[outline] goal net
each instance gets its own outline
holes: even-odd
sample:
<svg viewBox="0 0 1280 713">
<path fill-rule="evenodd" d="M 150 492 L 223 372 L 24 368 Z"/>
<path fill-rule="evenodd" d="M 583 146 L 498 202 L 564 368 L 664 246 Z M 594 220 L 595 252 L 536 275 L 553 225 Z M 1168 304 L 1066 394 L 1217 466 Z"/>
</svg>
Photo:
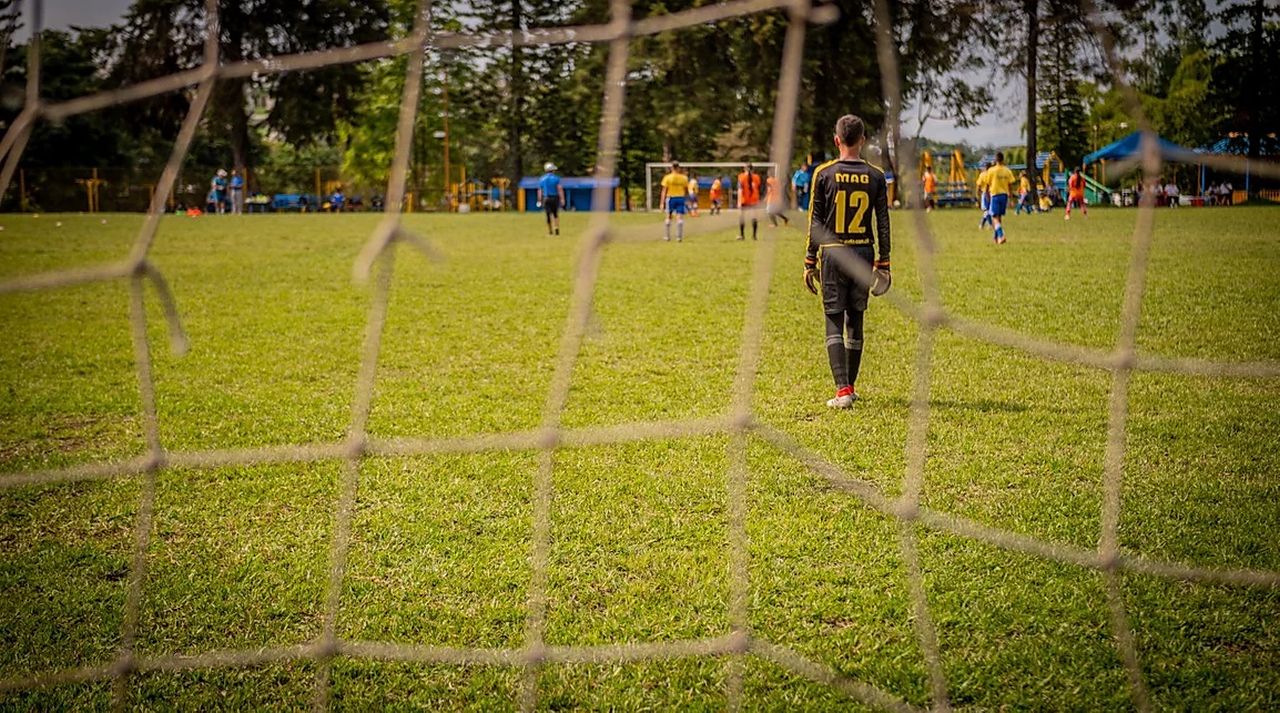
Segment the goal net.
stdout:
<svg viewBox="0 0 1280 713">
<path fill-rule="evenodd" d="M 745 168 L 746 162 L 680 162 L 680 166 L 693 178 L 698 179 L 699 189 L 699 204 L 705 206 L 709 204 L 708 191 L 713 181 L 718 178 L 728 182 L 728 187 L 725 191 L 722 207 L 729 208 L 736 206 L 737 177 Z M 648 162 L 646 166 L 646 176 L 645 180 L 646 194 L 645 208 L 652 211 L 660 209 L 661 187 L 662 176 L 670 170 L 672 162 Z M 761 176 L 762 181 L 771 172 L 776 172 L 778 164 L 771 161 L 751 164 L 754 172 Z"/>
<path fill-rule="evenodd" d="M 1152 707 L 1120 577 L 1127 573 L 1184 582 L 1280 589 L 1280 571 L 1226 567 L 1202 561 L 1171 561 L 1120 545 L 1119 530 L 1131 378 L 1149 371 L 1199 378 L 1280 378 L 1280 364 L 1155 357 L 1139 351 L 1136 337 L 1154 233 L 1153 200 L 1145 199 L 1135 233 L 1116 343 L 1103 348 L 1060 342 L 966 319 L 942 302 L 944 281 L 932 262 L 937 239 L 920 209 L 915 212 L 920 289 L 899 288 L 883 302 L 919 325 L 899 485 L 873 482 L 765 422 L 753 400 L 765 347 L 765 314 L 782 250 L 796 251 L 781 240 L 761 240 L 753 259 L 739 353 L 723 367 L 734 374 L 721 417 L 573 428 L 563 418 L 576 370 L 590 333 L 598 284 L 608 279 L 600 268 L 615 220 L 608 211 L 593 212 L 587 221 L 538 429 L 450 438 L 428 435 L 388 439 L 369 426 L 384 332 L 391 332 L 393 254 L 401 245 L 438 257 L 440 253 L 400 217 L 425 69 L 434 49 L 594 42 L 607 45 L 595 175 L 616 176 L 628 62 L 636 38 L 772 11 L 785 11 L 787 29 L 778 76 L 769 162 L 753 164 L 760 173 L 790 165 L 808 27 L 835 19 L 837 5 L 809 0 L 730 0 L 663 15 L 633 17 L 631 2 L 612 0 L 609 23 L 516 32 L 439 31 L 431 25 L 430 0 L 418 0 L 413 31 L 405 38 L 260 60 L 222 58 L 216 32 L 209 32 L 202 64 L 167 77 L 90 96 L 59 100 L 44 98 L 38 71 L 29 72 L 25 104 L 0 141 L 0 197 L 14 179 L 33 126 L 166 94 L 188 92 L 189 109 L 130 250 L 115 261 L 0 278 L 0 294 L 57 290 L 99 283 L 123 283 L 129 294 L 127 314 L 146 450 L 130 458 L 0 474 L 0 490 L 131 479 L 139 481 L 128 564 L 123 573 L 118 644 L 109 652 L 43 669 L 0 672 L 0 694 L 53 686 L 107 684 L 119 709 L 128 708 L 142 673 L 207 671 L 289 663 L 313 678 L 313 707 L 328 710 L 335 660 L 395 662 L 422 670 L 440 666 L 510 668 L 520 672 L 514 693 L 523 711 L 548 707 L 537 681 L 548 666 L 618 666 L 694 658 L 722 660 L 726 708 L 742 708 L 748 659 L 758 659 L 875 708 L 913 710 L 903 695 L 858 678 L 852 666 L 816 660 L 808 648 L 776 643 L 751 623 L 762 599 L 753 595 L 752 579 L 763 567 L 748 538 L 748 520 L 755 517 L 748 466 L 757 447 L 786 454 L 810 475 L 830 484 L 829 496 L 853 498 L 901 528 L 897 542 L 909 611 L 933 709 L 949 709 L 949 667 L 944 667 L 917 542 L 928 532 L 1086 569 L 1102 578 L 1096 589 L 1121 661 L 1135 708 Z M 345 437 L 333 440 L 225 449 L 185 448 L 163 436 L 161 398 L 152 359 L 155 319 L 167 321 L 174 353 L 185 353 L 188 344 L 174 292 L 152 256 L 165 207 L 218 83 L 261 73 L 279 73 L 405 57 L 405 81 L 382 218 L 367 237 L 351 271 L 358 280 L 373 279 Z M 724 632 L 694 638 L 606 643 L 555 640 L 546 636 L 551 587 L 553 494 L 563 480 L 559 454 L 565 447 L 722 435 L 728 450 L 723 476 L 727 581 L 702 584 L 726 590 Z M 338 622 L 347 590 L 348 552 L 362 528 L 360 467 L 368 459 L 512 450 L 538 454 L 530 490 L 528 586 L 523 639 L 503 648 L 352 638 Z M 321 461 L 340 463 L 325 569 L 323 608 L 314 639 L 202 652 L 151 650 L 138 642 L 157 512 L 167 504 L 156 495 L 159 474 L 176 468 L 196 470 Z M 924 496 L 935 342 L 948 332 L 1034 357 L 1106 371 L 1111 378 L 1097 548 L 996 527 L 963 514 L 938 510 Z M 875 33 L 890 128 L 899 126 L 903 87 L 890 26 L 882 21 Z M 1154 133 L 1143 140 L 1143 171 L 1151 181 L 1163 166 Z M 742 163 L 684 163 L 699 176 L 735 176 Z M 648 164 L 647 206 L 656 208 L 658 177 L 668 163 Z M 595 182 L 593 202 L 607 205 L 612 187 L 604 180 Z M 207 1 L 205 27 L 218 28 L 218 1 Z M 41 66 L 39 41 L 28 47 L 28 67 Z M 35 0 L 31 30 L 38 39 L 41 0 Z M 908 161 L 902 179 L 912 186 L 919 180 Z M 876 15 L 889 17 L 888 0 L 876 0 Z M 1128 109 L 1141 117 L 1143 108 L 1133 98 Z M 149 294 L 161 309 L 148 309 Z"/>
</svg>

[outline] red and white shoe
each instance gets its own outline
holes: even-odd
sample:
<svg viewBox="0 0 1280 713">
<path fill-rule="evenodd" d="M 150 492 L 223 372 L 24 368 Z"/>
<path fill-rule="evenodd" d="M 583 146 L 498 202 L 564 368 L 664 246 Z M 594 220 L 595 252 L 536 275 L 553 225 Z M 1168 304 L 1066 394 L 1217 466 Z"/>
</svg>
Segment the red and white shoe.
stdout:
<svg viewBox="0 0 1280 713">
<path fill-rule="evenodd" d="M 854 401 L 858 398 L 852 386 L 846 386 L 838 390 L 835 397 L 827 401 L 827 406 L 832 408 L 843 409 L 847 409 L 851 407 Z"/>
</svg>

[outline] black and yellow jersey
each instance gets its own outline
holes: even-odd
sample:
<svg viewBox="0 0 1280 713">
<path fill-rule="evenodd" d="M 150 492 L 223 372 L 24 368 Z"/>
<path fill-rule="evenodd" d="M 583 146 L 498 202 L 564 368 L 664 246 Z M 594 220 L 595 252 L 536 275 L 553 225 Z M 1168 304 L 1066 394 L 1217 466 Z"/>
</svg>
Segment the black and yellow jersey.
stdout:
<svg viewBox="0 0 1280 713">
<path fill-rule="evenodd" d="M 890 225 L 887 194 L 887 184 L 883 170 L 860 159 L 839 159 L 822 164 L 815 170 L 810 207 L 806 264 L 815 264 L 820 246 L 838 244 L 858 248 L 879 266 L 888 267 L 890 256 Z"/>
</svg>

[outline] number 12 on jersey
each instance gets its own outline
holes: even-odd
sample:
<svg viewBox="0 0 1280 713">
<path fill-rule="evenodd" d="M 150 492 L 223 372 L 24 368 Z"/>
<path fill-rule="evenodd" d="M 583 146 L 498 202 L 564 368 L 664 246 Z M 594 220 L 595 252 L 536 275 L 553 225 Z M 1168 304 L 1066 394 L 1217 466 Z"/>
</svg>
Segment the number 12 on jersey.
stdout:
<svg viewBox="0 0 1280 713">
<path fill-rule="evenodd" d="M 844 234 L 864 234 L 866 230 L 863 220 L 870 203 L 868 194 L 864 191 L 857 190 L 853 191 L 838 190 L 835 197 L 835 218 L 836 232 Z M 846 205 L 855 211 L 851 220 L 846 223 Z"/>
</svg>

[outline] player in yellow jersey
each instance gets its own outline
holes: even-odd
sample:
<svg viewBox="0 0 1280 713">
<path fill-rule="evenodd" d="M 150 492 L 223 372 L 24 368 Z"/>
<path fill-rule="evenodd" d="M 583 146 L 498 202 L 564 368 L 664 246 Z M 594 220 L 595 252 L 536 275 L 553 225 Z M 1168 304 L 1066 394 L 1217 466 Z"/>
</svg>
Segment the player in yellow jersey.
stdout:
<svg viewBox="0 0 1280 713">
<path fill-rule="evenodd" d="M 989 172 L 989 167 L 985 166 L 980 166 L 981 170 L 977 177 L 975 187 L 979 197 L 979 204 L 983 214 L 979 225 L 980 229 L 985 228 L 991 221 L 990 211 Z"/>
<path fill-rule="evenodd" d="M 1015 180 L 1013 173 L 1004 163 L 1004 156 L 1002 152 L 996 152 L 995 163 L 988 171 L 987 183 L 990 194 L 989 210 L 994 229 L 994 240 L 996 244 L 1002 244 L 1006 241 L 1003 226 L 1003 218 L 1007 212 L 1007 207 Z"/>
<path fill-rule="evenodd" d="M 689 175 L 688 198 L 687 208 L 688 212 L 691 217 L 697 217 L 699 210 L 699 187 L 697 175 L 690 171 Z"/>
<path fill-rule="evenodd" d="M 1019 184 L 1018 202 L 1015 211 L 1015 215 L 1024 211 L 1031 215 L 1034 211 L 1030 201 L 1030 190 L 1031 184 L 1029 179 L 1025 170 L 1019 174 Z"/>
<path fill-rule="evenodd" d="M 669 172 L 662 178 L 660 203 L 665 211 L 665 226 L 664 241 L 671 241 L 671 224 L 672 216 L 676 216 L 677 228 L 677 242 L 683 242 L 684 216 L 686 212 L 686 201 L 689 190 L 689 179 L 684 173 L 677 161 L 672 161 Z"/>
</svg>

